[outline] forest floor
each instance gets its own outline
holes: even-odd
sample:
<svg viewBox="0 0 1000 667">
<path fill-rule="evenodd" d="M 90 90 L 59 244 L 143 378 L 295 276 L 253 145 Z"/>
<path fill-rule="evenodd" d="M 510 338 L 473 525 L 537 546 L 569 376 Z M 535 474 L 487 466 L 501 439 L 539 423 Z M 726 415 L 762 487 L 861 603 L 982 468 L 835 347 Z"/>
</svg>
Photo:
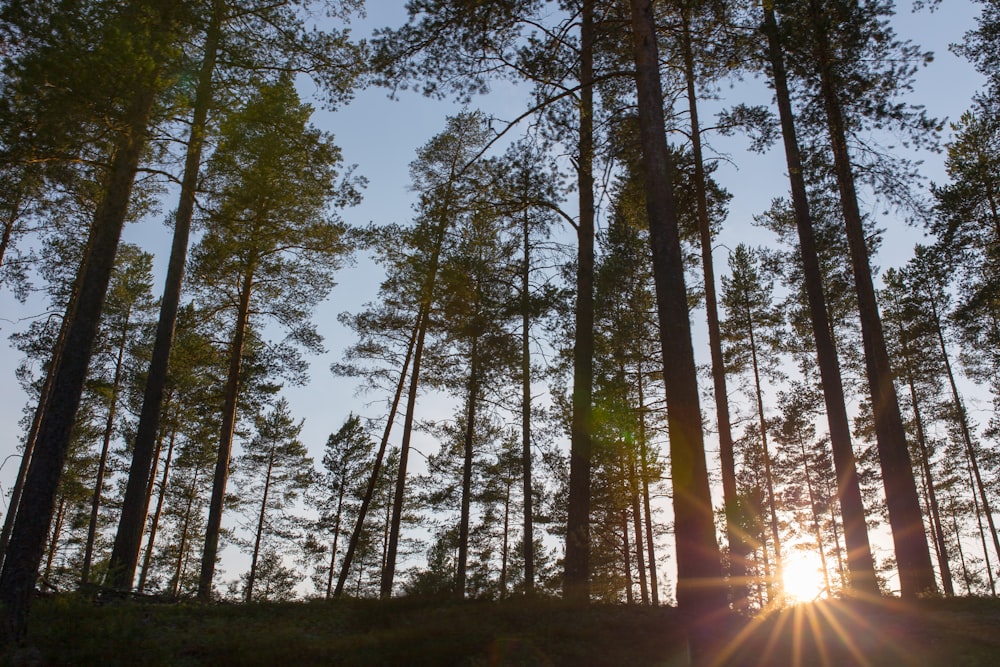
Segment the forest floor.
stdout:
<svg viewBox="0 0 1000 667">
<path fill-rule="evenodd" d="M 386 602 L 353 600 L 241 605 L 158 604 L 133 602 L 96 605 L 73 595 L 36 600 L 32 608 L 27 645 L 0 657 L 0 665 L 241 665 L 288 665 L 296 667 L 315 665 L 454 665 L 679 666 L 691 664 L 677 611 L 669 607 L 594 605 L 581 609 L 556 600 L 514 600 L 498 603 L 396 599 Z M 1000 665 L 1000 599 L 927 599 L 911 605 L 890 599 L 873 604 L 834 600 L 796 606 L 746 620 L 733 617 L 711 625 L 715 658 L 705 664 L 739 667 L 787 667 L 814 665 L 878 667 L 963 667 Z"/>
</svg>

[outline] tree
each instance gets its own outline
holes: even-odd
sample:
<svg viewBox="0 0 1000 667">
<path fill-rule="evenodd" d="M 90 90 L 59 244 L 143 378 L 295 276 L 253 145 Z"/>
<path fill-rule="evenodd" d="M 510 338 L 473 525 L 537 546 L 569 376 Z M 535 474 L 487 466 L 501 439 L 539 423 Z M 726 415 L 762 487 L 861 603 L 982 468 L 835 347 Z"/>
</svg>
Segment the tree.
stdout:
<svg viewBox="0 0 1000 667">
<path fill-rule="evenodd" d="M 111 443 L 116 431 L 122 430 L 118 418 L 119 401 L 137 371 L 135 367 L 142 359 L 131 356 L 141 344 L 141 337 L 146 333 L 154 303 L 152 296 L 152 255 L 141 251 L 135 246 L 127 244 L 120 246 L 114 272 L 102 316 L 101 338 L 112 343 L 97 349 L 90 373 L 91 381 L 107 402 L 107 414 L 103 429 L 102 444 L 94 487 L 88 531 L 80 577 L 81 587 L 89 583 L 100 509 L 104 492 L 106 471 Z M 109 362 L 110 366 L 100 367 Z"/>
<path fill-rule="evenodd" d="M 837 488 L 844 519 L 845 537 L 852 589 L 877 595 L 878 589 L 867 531 L 866 519 L 846 411 L 844 390 L 827 306 L 807 192 L 796 124 L 792 109 L 782 41 L 773 3 L 764 3 L 764 26 L 767 37 L 767 56 L 774 84 L 790 181 L 795 222 L 799 241 L 799 251 L 818 363 L 822 381 L 831 441 L 838 481 Z"/>
<path fill-rule="evenodd" d="M 245 498 L 260 498 L 257 514 L 250 568 L 246 576 L 245 599 L 248 603 L 255 599 L 254 586 L 262 554 L 277 551 L 270 538 L 288 532 L 281 527 L 280 515 L 303 491 L 307 490 L 314 480 L 312 461 L 299 437 L 304 422 L 296 424 L 290 414 L 287 401 L 281 398 L 271 411 L 256 418 L 257 435 L 250 442 L 236 464 L 244 483 L 240 484 Z"/>
<path fill-rule="evenodd" d="M 755 400 L 768 505 L 770 512 L 770 527 L 775 559 L 775 575 L 772 584 L 776 589 L 779 597 L 782 584 L 782 558 L 777 505 L 767 437 L 769 427 L 764 408 L 764 397 L 761 379 L 762 371 L 773 377 L 781 377 L 777 362 L 783 319 L 773 303 L 772 286 L 762 274 L 761 254 L 740 243 L 729 258 L 730 275 L 722 279 L 722 305 L 727 318 L 721 323 L 721 335 L 726 345 L 725 350 L 728 370 L 736 374 L 750 369 L 753 380 L 753 393 Z"/>
<path fill-rule="evenodd" d="M 143 521 L 148 509 L 148 500 L 143 503 L 157 430 L 179 305 L 197 188 L 202 166 L 202 153 L 213 129 L 209 121 L 209 113 L 221 98 L 242 96 L 240 90 L 261 71 L 310 71 L 332 105 L 349 96 L 358 73 L 356 62 L 358 47 L 350 42 L 346 30 L 309 30 L 303 18 L 313 3 L 309 0 L 260 4 L 226 0 L 213 0 L 203 22 L 203 38 L 200 52 L 191 56 L 194 61 L 200 59 L 196 86 L 190 103 L 190 128 L 186 145 L 179 203 L 174 218 L 174 231 L 163 296 L 133 453 L 133 460 L 111 563 L 112 585 L 122 591 L 131 586 L 137 561 Z M 321 2 L 327 17 L 345 20 L 360 6 L 357 0 Z M 223 73 L 217 71 L 220 53 Z"/>
<path fill-rule="evenodd" d="M 817 0 L 811 0 L 803 6 L 782 8 L 782 16 L 796 19 L 782 23 L 796 26 L 805 45 L 801 59 L 794 61 L 801 81 L 823 110 L 823 119 L 816 124 L 826 131 L 847 234 L 860 314 L 869 388 L 871 395 L 878 450 L 903 597 L 913 597 L 936 587 L 906 440 L 876 300 L 848 136 L 868 119 L 875 123 L 892 123 L 918 138 L 934 135 L 937 122 L 893 99 L 896 94 L 907 87 L 916 66 L 911 63 L 922 57 L 912 46 L 897 42 L 883 18 L 891 9 L 885 2 L 847 0 L 823 7 Z"/>
<path fill-rule="evenodd" d="M 694 624 L 690 630 L 693 650 L 697 656 L 708 650 L 707 629 L 702 623 L 728 607 L 722 582 L 719 548 L 716 541 L 703 435 L 678 228 L 672 186 L 673 168 L 665 139 L 659 64 L 652 3 L 647 0 L 632 0 L 631 7 L 639 122 L 643 161 L 645 190 L 664 368 L 670 440 L 671 469 L 678 570 L 677 596 L 679 607 L 693 618 Z"/>
<path fill-rule="evenodd" d="M 94 15 L 71 15 L 82 31 L 55 29 L 64 19 L 63 15 L 31 15 L 41 9 L 33 3 L 16 5 L 14 14 L 5 11 L 4 24 L 45 41 L 13 40 L 24 45 L 16 52 L 19 86 L 36 87 L 29 74 L 43 71 L 66 102 L 71 100 L 83 76 L 98 84 L 91 92 L 96 96 L 76 102 L 99 100 L 98 110 L 106 110 L 112 125 L 113 158 L 106 172 L 106 184 L 92 222 L 86 260 L 82 263 L 78 297 L 71 312 L 67 313 L 66 347 L 79 353 L 59 357 L 42 419 L 0 579 L 0 645 L 8 645 L 23 637 L 29 597 L 34 584 L 48 526 L 53 514 L 55 496 L 62 465 L 65 460 L 100 315 L 137 170 L 144 149 L 155 98 L 168 81 L 170 50 L 182 27 L 180 2 L 152 0 L 113 8 L 97 2 L 80 9 L 94 11 Z M 37 136 L 52 140 L 65 126 L 36 126 Z M 91 40 L 87 45 L 67 40 L 82 35 Z M 60 115 L 59 121 L 72 125 L 78 117 Z"/>
<path fill-rule="evenodd" d="M 371 470 L 369 459 L 373 445 L 359 417 L 351 413 L 337 432 L 330 435 L 326 444 L 322 461 L 324 471 L 321 475 L 318 487 L 322 489 L 318 504 L 322 511 L 316 524 L 325 532 L 332 533 L 328 573 L 326 579 L 325 597 L 330 598 L 333 591 L 333 579 L 338 551 L 338 542 L 343 530 L 342 526 L 350 515 L 349 506 L 364 475 Z"/>
<path fill-rule="evenodd" d="M 321 339 L 308 319 L 311 308 L 324 298 L 333 285 L 333 275 L 344 252 L 342 225 L 329 212 L 328 206 L 341 207 L 356 201 L 355 183 L 350 179 L 337 183 L 340 155 L 329 136 L 308 125 L 311 108 L 300 103 L 290 78 L 283 78 L 276 83 L 264 85 L 244 107 L 235 111 L 222 126 L 220 142 L 208 166 L 207 180 L 210 196 L 204 219 L 208 230 L 194 252 L 195 272 L 199 301 L 222 314 L 229 312 L 231 336 L 219 448 L 203 556 L 199 598 L 210 598 L 239 396 L 247 336 L 252 321 L 267 318 L 285 328 L 291 342 L 311 350 L 321 349 Z"/>
</svg>

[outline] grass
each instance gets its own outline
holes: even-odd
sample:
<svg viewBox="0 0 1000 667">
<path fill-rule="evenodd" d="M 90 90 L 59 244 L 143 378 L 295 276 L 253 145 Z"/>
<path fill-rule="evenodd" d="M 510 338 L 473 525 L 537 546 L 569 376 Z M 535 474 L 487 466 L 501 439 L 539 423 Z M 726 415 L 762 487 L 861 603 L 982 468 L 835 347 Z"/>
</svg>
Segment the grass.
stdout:
<svg viewBox="0 0 1000 667">
<path fill-rule="evenodd" d="M 555 600 L 488 602 L 407 599 L 320 601 L 279 604 L 226 605 L 123 603 L 96 605 L 74 595 L 37 600 L 32 609 L 27 645 L 0 657 L 0 663 L 11 665 L 146 665 L 151 666 L 252 665 L 347 665 L 361 667 L 379 665 L 464 665 L 678 666 L 687 664 L 687 649 L 675 609 L 598 605 L 580 608 Z M 910 605 L 890 600 L 872 604 L 834 600 L 799 606 L 745 621 L 714 624 L 710 629 L 717 657 L 714 664 L 737 667 L 828 665 L 962 667 L 1000 664 L 1000 601 L 992 599 L 934 599 Z"/>
</svg>

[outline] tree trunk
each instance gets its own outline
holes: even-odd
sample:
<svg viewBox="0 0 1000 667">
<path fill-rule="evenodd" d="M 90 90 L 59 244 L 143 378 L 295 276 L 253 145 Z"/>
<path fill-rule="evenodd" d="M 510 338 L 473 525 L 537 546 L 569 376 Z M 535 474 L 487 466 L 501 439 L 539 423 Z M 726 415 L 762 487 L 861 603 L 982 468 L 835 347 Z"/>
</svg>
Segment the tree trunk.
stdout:
<svg viewBox="0 0 1000 667">
<path fill-rule="evenodd" d="M 659 602 L 655 547 L 649 489 L 649 467 L 647 451 L 647 437 L 645 415 L 644 390 L 644 381 L 645 373 L 643 369 L 642 360 L 640 359 L 638 368 L 637 385 L 639 432 L 639 446 L 641 473 L 640 480 L 642 489 L 646 544 L 652 605 L 658 606 Z"/>
<path fill-rule="evenodd" d="M 683 273 L 683 265 L 672 185 L 673 169 L 666 142 L 655 25 L 650 0 L 631 0 L 639 121 L 645 179 L 645 189 L 661 337 L 668 419 L 678 575 L 677 584 L 678 607 L 690 618 L 689 637 L 693 654 L 698 661 L 709 652 L 712 641 L 707 620 L 729 608 L 721 568 L 721 557 L 715 534 L 714 517 L 709 486 L 696 375 Z"/>
<path fill-rule="evenodd" d="M 145 554 L 139 576 L 137 591 L 141 593 L 144 589 L 149 569 L 151 564 L 156 535 L 158 531 L 158 526 L 162 511 L 169 478 L 169 474 L 177 429 L 173 428 L 171 433 L 162 476 L 159 487 L 157 502 L 150 525 Z M 158 450 L 160 445 L 156 445 Z M 158 458 L 157 454 L 154 459 Z"/>
<path fill-rule="evenodd" d="M 751 313 L 749 301 L 745 299 L 744 306 L 744 312 L 748 328 L 758 417 L 758 424 L 760 430 L 765 481 L 767 489 L 770 519 L 770 528 L 774 544 L 775 566 L 773 579 L 767 584 L 774 587 L 776 594 L 773 599 L 780 599 L 783 589 L 783 567 L 778 517 L 767 434 L 767 422 L 765 417 L 753 319 Z"/>
<path fill-rule="evenodd" d="M 636 562 L 637 571 L 639 575 L 641 601 L 643 605 L 649 605 L 649 594 L 646 570 L 643 554 L 644 550 L 641 510 L 640 505 L 638 472 L 634 450 L 630 449 L 628 453 L 628 474 L 633 524 L 633 530 L 635 534 Z"/>
<path fill-rule="evenodd" d="M 627 510 L 623 507 L 620 512 L 620 522 L 622 533 L 622 570 L 625 581 L 626 604 L 630 606 L 634 604 L 633 582 L 631 566 L 631 548 L 629 539 Z"/>
<path fill-rule="evenodd" d="M 348 544 L 348 548 L 341 565 L 341 569 L 333 597 L 341 597 L 359 540 L 364 528 L 364 523 L 375 492 L 391 430 L 405 384 L 408 370 L 418 334 L 421 327 L 421 315 L 418 315 L 409 343 L 397 386 L 387 419 L 384 431 L 375 459 L 365 494 L 358 512 L 358 516 Z"/>
<path fill-rule="evenodd" d="M 333 541 L 331 547 L 331 554 L 330 563 L 327 581 L 326 598 L 330 600 L 333 589 L 333 577 L 335 569 L 335 562 L 341 526 L 341 522 L 345 489 L 346 479 L 342 476 L 339 487 L 337 508 L 335 517 Z"/>
<path fill-rule="evenodd" d="M 91 509 L 80 579 L 81 587 L 86 587 L 89 582 L 94 546 L 107 462 L 117 409 L 118 397 L 120 389 L 122 370 L 128 331 L 128 313 L 121 332 L 112 383 L 110 401 L 104 431 L 101 451 L 91 504 Z"/>
<path fill-rule="evenodd" d="M 254 266 L 247 268 L 241 285 L 237 317 L 229 352 L 229 366 L 225 391 L 219 449 L 215 470 L 199 580 L 198 599 L 207 602 L 211 597 L 225 497 L 234 434 L 245 334 L 248 325 Z"/>
<path fill-rule="evenodd" d="M 922 519 L 921 511 L 889 360 L 887 353 L 873 284 L 868 252 L 848 149 L 845 124 L 830 56 L 827 33 L 817 0 L 809 0 L 817 36 L 815 56 L 820 77 L 820 84 L 850 253 L 859 308 L 867 372 L 875 424 L 876 438 L 900 582 L 901 595 L 909 600 L 937 588 Z"/>
<path fill-rule="evenodd" d="M 739 522 L 739 501 L 736 483 L 735 453 L 731 430 L 725 365 L 723 356 L 712 251 L 711 223 L 708 212 L 706 179 L 697 102 L 695 65 L 691 39 L 689 9 L 682 9 L 682 32 L 681 36 L 690 122 L 699 236 L 704 282 L 706 316 L 708 329 L 716 416 L 719 436 L 721 473 L 729 555 L 728 567 L 730 594 L 734 609 L 738 610 L 746 609 L 748 596 L 746 567 L 747 541 Z"/>
<path fill-rule="evenodd" d="M 187 249 L 204 144 L 207 131 L 207 119 L 213 96 L 212 81 L 221 34 L 221 25 L 226 4 L 224 0 L 213 0 L 211 20 L 206 32 L 204 53 L 194 100 L 179 201 L 174 223 L 174 231 L 160 311 L 147 378 L 125 494 L 109 568 L 107 585 L 121 591 L 130 591 L 135 573 L 150 497 L 145 493 L 151 476 L 152 453 L 157 434 L 185 268 L 187 257 Z"/>
<path fill-rule="evenodd" d="M 823 284 L 807 197 L 804 176 L 775 14 L 772 8 L 764 3 L 765 29 L 768 39 L 768 54 L 774 81 L 799 242 L 799 249 L 827 416 L 832 450 L 837 477 L 837 494 L 844 520 L 844 534 L 850 578 L 849 587 L 860 593 L 879 595 L 879 590 L 867 530 L 866 517 L 852 444 L 839 365 L 823 291 Z"/>
<path fill-rule="evenodd" d="M 981 505 L 987 521 L 995 552 L 1000 564 L 1000 544 L 992 512 L 980 470 L 966 411 L 958 389 L 944 337 L 941 321 L 935 300 L 931 298 L 926 301 L 930 307 L 935 329 L 955 408 L 960 428 L 972 471 L 974 476 L 975 486 L 979 493 Z"/>
<path fill-rule="evenodd" d="M 183 575 L 186 551 L 194 500 L 196 496 L 196 488 L 198 477 L 200 472 L 200 468 L 196 469 L 189 490 L 187 504 L 185 511 L 181 533 L 181 538 L 178 547 L 178 556 L 172 588 L 172 599 L 176 600 L 179 596 L 182 577 Z"/>
<path fill-rule="evenodd" d="M 408 392 L 408 402 L 404 420 L 404 428 L 400 451 L 400 457 L 393 502 L 385 560 L 382 571 L 380 586 L 380 598 L 390 598 L 392 590 L 405 495 L 406 470 L 411 440 L 420 366 L 422 360 L 425 336 L 428 325 L 430 305 L 429 301 L 422 305 L 418 318 L 418 325 L 412 372 Z"/>
<path fill-rule="evenodd" d="M 907 341 L 907 333 L 900 323 L 898 334 L 904 363 L 906 380 L 910 395 L 914 418 L 917 444 L 920 455 L 919 460 L 923 476 L 930 516 L 935 548 L 945 594 L 950 597 L 955 595 L 949 561 L 947 545 L 944 536 L 934 480 L 930 465 L 930 455 L 928 450 L 918 394 L 916 388 L 916 382 L 911 365 L 912 354 Z"/>
<path fill-rule="evenodd" d="M 146 143 L 146 132 L 155 96 L 155 71 L 141 82 L 125 113 L 123 134 L 117 141 L 104 195 L 95 213 L 88 255 L 83 261 L 78 300 L 68 316 L 66 347 L 75 353 L 60 356 L 55 367 L 52 391 L 43 414 L 0 579 L 0 649 L 21 640 L 24 636 L 29 601 L 35 582 L 53 512 L 59 479 L 66 457 L 105 297 L 139 162 Z"/>
<path fill-rule="evenodd" d="M 466 582 L 469 545 L 473 457 L 473 441 L 479 389 L 479 373 L 478 334 L 471 340 L 470 363 L 470 375 L 468 387 L 467 402 L 466 427 L 463 440 L 463 466 L 458 553 L 455 592 L 458 598 L 464 598 Z"/>
<path fill-rule="evenodd" d="M 260 549 L 264 527 L 267 503 L 274 461 L 274 446 L 273 444 L 269 454 L 268 465 L 256 532 L 251 564 L 249 572 L 245 597 L 245 601 L 249 604 L 252 600 L 253 588 L 255 581 Z"/>
<path fill-rule="evenodd" d="M 594 0 L 582 0 L 581 7 L 580 47 L 580 104 L 578 158 L 577 167 L 579 204 L 578 243 L 578 260 L 576 280 L 575 336 L 573 356 L 573 381 L 569 488 L 567 504 L 567 528 L 564 567 L 563 594 L 565 599 L 578 603 L 588 603 L 590 594 L 590 500 L 594 327 L 594 261 L 593 122 Z"/>
<path fill-rule="evenodd" d="M 832 594 L 827 563 L 818 514 L 816 510 L 816 500 L 809 465 L 804 435 L 799 431 L 797 435 L 800 445 L 810 507 L 810 511 L 813 522 L 814 536 L 816 540 L 818 553 L 820 558 L 824 581 L 824 588 L 828 597 Z"/>
<path fill-rule="evenodd" d="M 505 599 L 507 595 L 508 562 L 509 558 L 509 532 L 511 484 L 507 483 L 505 487 L 504 513 L 503 532 L 501 556 L 501 568 L 499 585 L 500 589 L 499 596 L 501 600 Z"/>
<path fill-rule="evenodd" d="M 964 550 L 962 546 L 960 527 L 957 521 L 957 514 L 954 505 L 954 500 L 951 499 L 950 505 L 952 525 L 956 538 L 958 555 L 959 555 L 967 596 L 972 596 L 971 585 L 971 578 L 964 555 Z"/>
<path fill-rule="evenodd" d="M 982 519 L 982 514 L 979 503 L 977 499 L 974 487 L 975 485 L 972 468 L 970 460 L 967 455 L 966 462 L 970 484 L 973 488 L 972 495 L 973 502 L 979 535 L 984 553 L 984 562 L 991 594 L 995 597 L 997 594 L 994 576 L 992 572 L 989 554 L 989 550 Z"/>
<path fill-rule="evenodd" d="M 525 207 L 523 225 L 523 263 L 521 281 L 522 338 L 521 343 L 521 369 L 522 391 L 521 411 L 523 514 L 523 547 L 525 592 L 529 596 L 534 595 L 534 556 L 533 523 L 532 461 L 531 442 L 531 369 L 530 346 L 530 257 L 529 210 Z"/>
</svg>

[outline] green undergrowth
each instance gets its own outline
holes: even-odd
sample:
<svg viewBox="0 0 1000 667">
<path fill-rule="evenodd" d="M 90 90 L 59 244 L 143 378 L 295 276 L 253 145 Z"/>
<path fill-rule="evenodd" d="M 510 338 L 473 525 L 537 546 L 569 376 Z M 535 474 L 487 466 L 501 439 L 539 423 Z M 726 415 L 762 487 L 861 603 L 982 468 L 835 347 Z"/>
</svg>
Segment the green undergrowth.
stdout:
<svg viewBox="0 0 1000 667">
<path fill-rule="evenodd" d="M 95 604 L 79 596 L 58 596 L 34 602 L 26 645 L 0 658 L 4 665 L 145 665 L 154 666 L 215 665 L 288 665 L 292 667 L 319 665 L 490 666 L 494 665 L 639 666 L 675 667 L 688 664 L 687 650 L 676 609 L 594 604 L 582 609 L 557 600 L 512 600 L 503 602 L 449 601 L 418 599 L 317 601 L 275 604 L 164 604 L 129 602 Z M 993 599 L 927 599 L 911 605 L 893 599 L 872 604 L 834 600 L 787 609 L 747 621 L 731 619 L 710 629 L 714 658 L 704 663 L 735 667 L 831 665 L 950 667 L 992 666 L 1000 664 L 1000 601 Z"/>
</svg>

